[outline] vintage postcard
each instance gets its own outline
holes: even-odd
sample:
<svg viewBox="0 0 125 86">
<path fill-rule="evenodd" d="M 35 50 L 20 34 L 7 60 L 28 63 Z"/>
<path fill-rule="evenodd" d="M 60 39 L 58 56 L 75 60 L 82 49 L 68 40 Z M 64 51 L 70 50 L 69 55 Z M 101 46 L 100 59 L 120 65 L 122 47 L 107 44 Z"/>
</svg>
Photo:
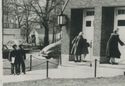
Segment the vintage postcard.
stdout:
<svg viewBox="0 0 125 86">
<path fill-rule="evenodd" d="M 63 0 L 2 0 L 1 13 L 2 11 L 2 17 L 1 27 L 2 25 L 0 40 L 2 46 L 0 47 L 2 51 L 1 60 L 1 75 L 2 79 L 0 78 L 1 83 L 3 83 L 3 86 L 65 86 L 125 86 L 125 24 L 125 0 Z"/>
</svg>

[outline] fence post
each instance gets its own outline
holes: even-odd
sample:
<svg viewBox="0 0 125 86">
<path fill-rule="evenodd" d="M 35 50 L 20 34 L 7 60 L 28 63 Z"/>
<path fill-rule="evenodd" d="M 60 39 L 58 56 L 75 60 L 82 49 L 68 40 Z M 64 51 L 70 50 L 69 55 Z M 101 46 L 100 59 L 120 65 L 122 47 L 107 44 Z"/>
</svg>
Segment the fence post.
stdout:
<svg viewBox="0 0 125 86">
<path fill-rule="evenodd" d="M 97 59 L 95 59 L 95 64 L 94 75 L 95 79 L 97 76 L 96 77 L 97 72 Z"/>
<path fill-rule="evenodd" d="M 91 39 L 90 46 L 90 67 L 92 67 L 92 51 L 93 47 L 92 49 L 93 44 L 92 46 L 93 43 Z"/>
<path fill-rule="evenodd" d="M 62 59 L 60 55 L 59 58 L 60 56 L 59 61 L 59 65 L 62 65 Z"/>
<path fill-rule="evenodd" d="M 47 58 L 46 65 L 46 77 L 48 80 L 48 76 L 49 70 L 48 72 L 49 66 L 49 62 Z"/>
<path fill-rule="evenodd" d="M 92 61 L 90 64 L 90 67 L 92 67 Z"/>
<path fill-rule="evenodd" d="M 32 69 L 32 55 L 30 55 L 30 72 Z"/>
</svg>

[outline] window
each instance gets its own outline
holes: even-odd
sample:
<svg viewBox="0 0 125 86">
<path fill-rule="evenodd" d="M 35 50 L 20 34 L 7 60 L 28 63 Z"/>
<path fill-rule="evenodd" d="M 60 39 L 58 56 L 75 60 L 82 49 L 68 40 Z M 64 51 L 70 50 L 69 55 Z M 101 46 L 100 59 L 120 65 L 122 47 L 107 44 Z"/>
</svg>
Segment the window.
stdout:
<svg viewBox="0 0 125 86">
<path fill-rule="evenodd" d="M 9 28 L 9 24 L 8 23 L 4 23 L 3 29 L 4 28 Z"/>
<path fill-rule="evenodd" d="M 86 16 L 93 16 L 94 15 L 94 11 L 87 11 L 86 14 Z"/>
<path fill-rule="evenodd" d="M 118 20 L 118 24 L 116 25 L 121 26 L 125 26 L 125 20 Z"/>
<path fill-rule="evenodd" d="M 17 28 L 17 24 L 13 24 L 13 28 Z"/>
<path fill-rule="evenodd" d="M 120 15 L 125 14 L 125 9 L 119 9 L 118 11 L 118 15 Z"/>
<path fill-rule="evenodd" d="M 86 27 L 91 27 L 91 21 L 86 21 Z"/>
</svg>

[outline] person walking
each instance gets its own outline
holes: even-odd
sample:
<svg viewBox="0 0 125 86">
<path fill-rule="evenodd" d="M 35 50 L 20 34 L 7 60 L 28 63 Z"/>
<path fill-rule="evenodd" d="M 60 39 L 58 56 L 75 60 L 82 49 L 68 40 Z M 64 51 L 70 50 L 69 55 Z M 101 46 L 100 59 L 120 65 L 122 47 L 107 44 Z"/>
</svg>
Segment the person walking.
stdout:
<svg viewBox="0 0 125 86">
<path fill-rule="evenodd" d="M 109 63 L 114 64 L 119 64 L 115 62 L 115 58 L 120 58 L 121 54 L 118 47 L 118 43 L 122 46 L 125 44 L 120 40 L 118 32 L 119 29 L 118 28 L 115 30 L 114 31 L 111 35 L 107 43 L 106 52 L 106 57 L 110 58 L 110 59 Z"/>
<path fill-rule="evenodd" d="M 12 47 L 13 49 L 10 53 L 9 59 L 11 63 L 11 74 L 14 74 L 15 76 L 16 71 L 16 67 L 15 60 L 17 56 L 17 45 L 14 44 Z"/>
<path fill-rule="evenodd" d="M 25 68 L 25 64 L 26 56 L 24 48 L 23 50 L 23 45 L 19 45 L 18 56 L 19 68 L 19 74 L 20 72 L 20 66 L 21 68 L 23 73 L 26 74 Z"/>
<path fill-rule="evenodd" d="M 75 62 L 81 62 L 81 55 L 83 52 L 83 45 L 84 47 L 85 40 L 82 35 L 84 33 L 80 32 L 78 36 L 76 36 L 72 42 L 72 46 L 73 45 L 71 50 L 71 54 L 75 55 Z"/>
</svg>

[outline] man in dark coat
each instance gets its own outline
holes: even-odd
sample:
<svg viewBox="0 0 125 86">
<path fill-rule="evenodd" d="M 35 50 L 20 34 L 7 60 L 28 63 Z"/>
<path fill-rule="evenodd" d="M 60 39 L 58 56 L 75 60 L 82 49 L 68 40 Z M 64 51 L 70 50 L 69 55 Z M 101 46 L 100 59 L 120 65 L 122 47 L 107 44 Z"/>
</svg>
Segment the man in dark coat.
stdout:
<svg viewBox="0 0 125 86">
<path fill-rule="evenodd" d="M 13 45 L 12 47 L 13 49 L 10 53 L 9 59 L 11 63 L 11 74 L 15 74 L 16 70 L 15 65 L 16 67 L 15 60 L 17 57 L 17 45 Z"/>
<path fill-rule="evenodd" d="M 19 67 L 18 71 L 20 74 L 20 65 L 22 68 L 22 72 L 25 74 L 26 73 L 25 68 L 25 62 L 26 56 L 24 48 L 23 50 L 23 45 L 19 45 L 18 56 L 18 63 Z"/>
<path fill-rule="evenodd" d="M 115 58 L 120 58 L 121 54 L 118 47 L 118 44 L 119 42 L 122 47 L 124 44 L 120 39 L 119 37 L 118 30 L 118 29 L 114 31 L 111 35 L 107 43 L 106 54 L 107 57 L 110 58 L 110 63 L 113 64 L 118 64 L 115 62 Z"/>
</svg>

